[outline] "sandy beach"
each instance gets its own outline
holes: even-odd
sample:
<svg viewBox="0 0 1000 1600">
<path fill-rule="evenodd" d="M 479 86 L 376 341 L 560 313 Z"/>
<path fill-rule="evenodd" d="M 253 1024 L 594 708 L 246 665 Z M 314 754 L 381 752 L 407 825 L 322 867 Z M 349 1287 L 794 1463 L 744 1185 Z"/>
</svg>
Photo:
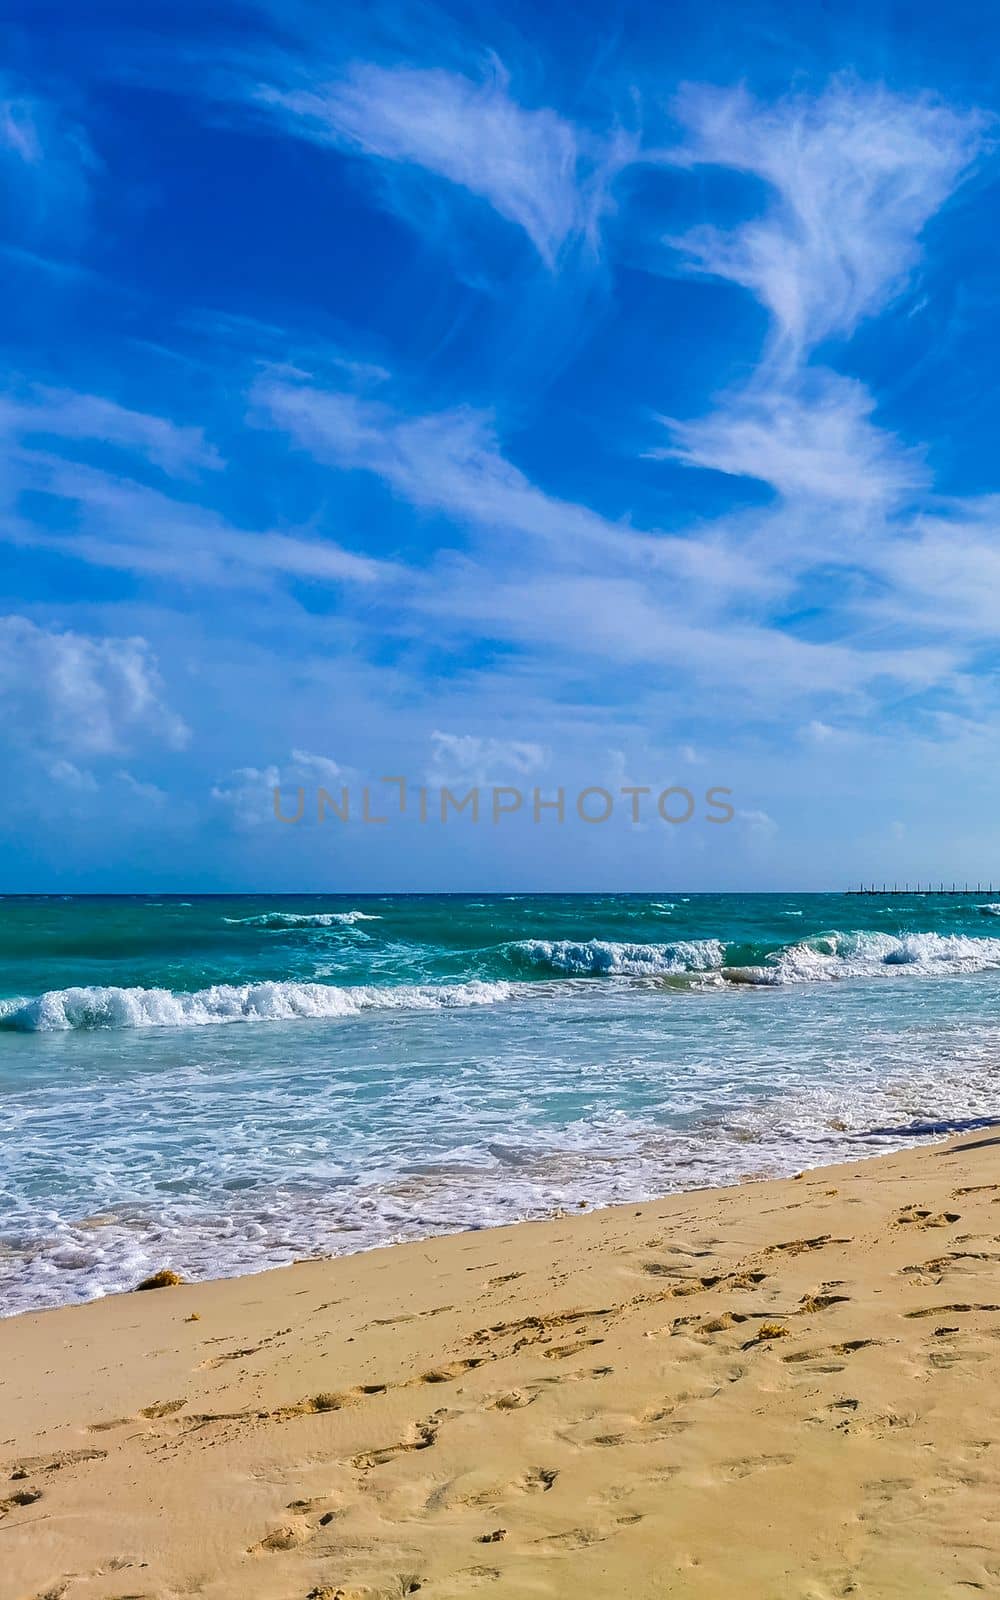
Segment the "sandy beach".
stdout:
<svg viewBox="0 0 1000 1600">
<path fill-rule="evenodd" d="M 490 1596 L 687 1597 L 958 1597 L 1000 1585 L 1000 1416 L 992 1403 L 1000 1368 L 1000 1132 L 983 1131 L 937 1146 L 766 1182 L 411 1244 L 225 1281 L 176 1286 L 0 1322 L 1 1593 L 15 1600 L 99 1600 L 186 1595 L 280 1600 Z"/>
</svg>

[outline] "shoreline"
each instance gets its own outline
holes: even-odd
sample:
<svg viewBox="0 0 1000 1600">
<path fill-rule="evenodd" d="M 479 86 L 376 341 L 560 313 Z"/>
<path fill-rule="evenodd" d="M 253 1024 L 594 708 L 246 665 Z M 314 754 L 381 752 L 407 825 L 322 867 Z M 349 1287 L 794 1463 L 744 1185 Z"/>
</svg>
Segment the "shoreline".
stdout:
<svg viewBox="0 0 1000 1600">
<path fill-rule="evenodd" d="M 999 1125 L 990 1118 L 964 1118 L 961 1124 L 929 1123 L 920 1128 L 878 1130 L 865 1136 L 869 1141 L 878 1136 L 880 1146 L 863 1155 L 854 1150 L 838 1159 L 793 1168 L 792 1162 L 775 1163 L 779 1170 L 755 1168 L 736 1172 L 720 1181 L 700 1183 L 655 1194 L 594 1201 L 584 1198 L 547 1209 L 513 1216 L 510 1220 L 434 1226 L 405 1238 L 387 1238 L 359 1244 L 356 1248 L 290 1257 L 270 1263 L 262 1255 L 257 1264 L 241 1265 L 231 1272 L 210 1272 L 203 1276 L 189 1276 L 182 1260 L 169 1260 L 170 1250 L 163 1250 L 161 1260 L 151 1251 L 149 1261 L 127 1284 L 84 1298 L 20 1306 L 8 1312 L 0 1302 L 0 1325 L 18 1318 L 82 1308 L 138 1292 L 145 1278 L 161 1271 L 175 1272 L 186 1287 L 240 1282 L 307 1265 L 317 1265 L 454 1238 L 484 1234 L 610 1212 L 623 1212 L 689 1196 L 719 1193 L 748 1186 L 791 1181 L 825 1171 L 881 1160 L 890 1155 L 933 1148 L 951 1139 L 962 1139 Z M 71 1283 L 76 1268 L 62 1268 L 62 1278 Z M 76 1226 L 92 1226 L 91 1218 Z M 746 1148 L 756 1148 L 749 1140 Z"/>
<path fill-rule="evenodd" d="M 450 1600 L 483 1590 L 501 1600 L 537 1595 L 742 1597 L 960 1594 L 1000 1576 L 1000 1536 L 988 1524 L 1000 1481 L 1000 1426 L 983 1405 L 984 1388 L 1000 1374 L 1000 1129 L 995 1127 L 801 1174 L 421 1240 L 252 1273 L 15 1315 L 0 1322 L 0 1525 L 14 1596 L 98 1600 L 124 1595 L 377 1600 L 420 1590 Z"/>
</svg>

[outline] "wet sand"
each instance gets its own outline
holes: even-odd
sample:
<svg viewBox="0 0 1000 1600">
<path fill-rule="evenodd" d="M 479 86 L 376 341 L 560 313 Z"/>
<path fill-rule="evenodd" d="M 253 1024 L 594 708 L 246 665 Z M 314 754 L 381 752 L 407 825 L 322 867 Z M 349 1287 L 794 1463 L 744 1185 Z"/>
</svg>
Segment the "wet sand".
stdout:
<svg viewBox="0 0 1000 1600">
<path fill-rule="evenodd" d="M 700 1600 L 964 1597 L 1000 1587 L 1000 1132 L 984 1131 L 941 1145 L 803 1175 L 308 1263 L 248 1278 L 160 1289 L 0 1322 L 0 1594 L 13 1600 L 202 1596 L 254 1600 L 377 1600 L 420 1592 L 433 1600 L 692 1596 Z"/>
</svg>

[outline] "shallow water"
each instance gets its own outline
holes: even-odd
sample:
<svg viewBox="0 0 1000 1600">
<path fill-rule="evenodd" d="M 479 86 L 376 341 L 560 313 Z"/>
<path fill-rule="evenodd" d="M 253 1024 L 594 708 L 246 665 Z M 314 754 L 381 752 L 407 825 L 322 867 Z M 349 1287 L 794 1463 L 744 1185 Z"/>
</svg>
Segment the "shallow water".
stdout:
<svg viewBox="0 0 1000 1600">
<path fill-rule="evenodd" d="M 772 1173 L 878 1151 L 939 1133 L 942 1126 L 995 1116 L 995 1067 L 1000 1039 L 1000 923 L 973 899 L 866 900 L 835 896 L 659 897 L 501 897 L 9 899 L 0 902 L 0 1291 L 6 1311 L 97 1296 L 167 1264 L 189 1276 L 225 1274 L 447 1230 Z"/>
</svg>

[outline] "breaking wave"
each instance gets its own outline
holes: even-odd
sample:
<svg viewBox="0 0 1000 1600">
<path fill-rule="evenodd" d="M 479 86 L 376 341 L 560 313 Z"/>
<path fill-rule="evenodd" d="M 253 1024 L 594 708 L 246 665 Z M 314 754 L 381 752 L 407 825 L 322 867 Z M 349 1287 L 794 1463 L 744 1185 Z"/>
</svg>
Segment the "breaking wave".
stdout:
<svg viewBox="0 0 1000 1600">
<path fill-rule="evenodd" d="M 513 955 L 528 966 L 575 976 L 668 976 L 722 969 L 726 947 L 718 940 L 677 941 L 663 944 L 623 943 L 594 939 L 584 942 L 536 939 L 516 942 L 511 948 Z"/>
<path fill-rule="evenodd" d="M 224 922 L 234 925 L 252 926 L 279 931 L 290 928 L 325 927 L 340 925 L 350 926 L 360 922 L 381 920 L 380 916 L 357 910 L 335 913 L 298 913 L 270 912 L 243 918 L 224 918 Z"/>
<path fill-rule="evenodd" d="M 226 1023 L 334 1019 L 371 1011 L 427 1011 L 502 1003 L 542 991 L 541 978 L 552 980 L 551 994 L 569 987 L 571 980 L 686 980 L 694 986 L 745 985 L 767 987 L 901 975 L 934 976 L 1000 969 L 1000 938 L 924 933 L 830 932 L 777 948 L 702 939 L 655 943 L 530 939 L 499 947 L 508 971 L 513 964 L 521 979 L 481 976 L 438 982 L 342 985 L 290 979 L 217 985 L 189 992 L 164 988 L 85 986 L 52 989 L 40 994 L 0 1000 L 0 1031 L 42 1032 L 105 1029 L 184 1028 Z"/>
<path fill-rule="evenodd" d="M 580 942 L 541 939 L 521 941 L 509 947 L 516 962 L 537 970 L 578 977 L 632 977 L 715 976 L 718 981 L 765 986 L 819 982 L 908 972 L 915 975 L 960 974 L 1000 968 L 1000 939 L 926 933 L 892 935 L 875 932 L 839 932 L 834 931 L 779 947 L 727 944 L 717 939 L 685 940 L 662 944 L 613 942 L 596 939 Z"/>
<path fill-rule="evenodd" d="M 341 987 L 314 983 L 286 981 L 216 986 L 189 993 L 162 989 L 89 986 L 48 991 L 36 997 L 0 1000 L 0 1029 L 33 1032 L 81 1030 L 190 1027 L 225 1023 L 331 1019 L 380 1010 L 432 1011 L 444 1008 L 487 1005 L 510 999 L 516 987 L 511 983 L 476 980 L 457 984 Z"/>
<path fill-rule="evenodd" d="M 805 940 L 769 954 L 761 964 L 726 968 L 724 976 L 731 981 L 765 985 L 812 982 L 886 975 L 903 972 L 921 975 L 962 974 L 1000 968 L 1000 939 L 938 934 L 929 932 L 892 935 L 873 932 L 834 932 Z"/>
</svg>

